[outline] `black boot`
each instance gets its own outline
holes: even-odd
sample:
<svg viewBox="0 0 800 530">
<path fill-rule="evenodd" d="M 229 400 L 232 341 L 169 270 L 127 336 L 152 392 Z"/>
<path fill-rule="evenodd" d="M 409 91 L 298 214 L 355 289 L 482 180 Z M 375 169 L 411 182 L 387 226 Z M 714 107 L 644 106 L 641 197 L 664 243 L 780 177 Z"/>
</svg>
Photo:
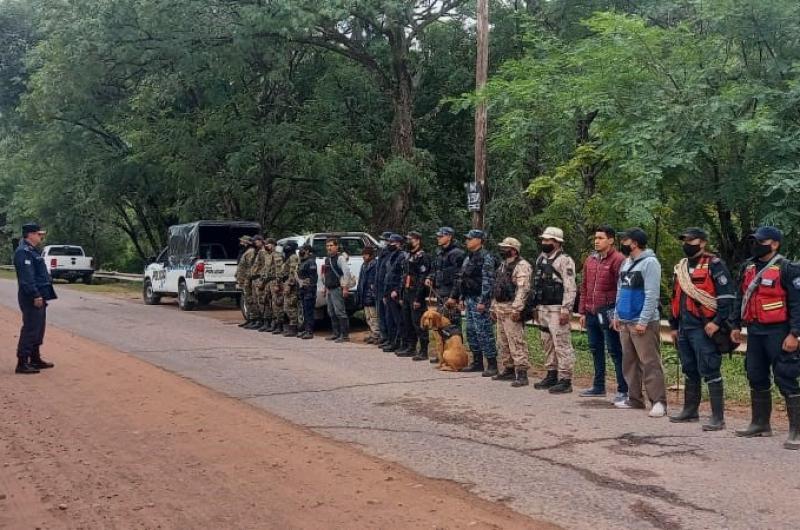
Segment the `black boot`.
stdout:
<svg viewBox="0 0 800 530">
<path fill-rule="evenodd" d="M 395 355 L 399 357 L 413 357 L 416 353 L 416 340 L 412 341 L 405 339 L 401 341 L 401 348 L 396 351 Z"/>
<path fill-rule="evenodd" d="M 272 330 L 272 334 L 279 335 L 283 333 L 284 329 L 284 324 L 282 319 L 276 319 L 275 324 Z"/>
<path fill-rule="evenodd" d="M 691 381 L 687 379 L 684 385 L 684 401 L 683 408 L 679 414 L 669 417 L 669 421 L 675 423 L 694 422 L 699 420 L 698 408 L 701 400 L 701 385 L 700 381 Z"/>
<path fill-rule="evenodd" d="M 509 368 L 504 366 L 503 371 L 492 377 L 492 380 L 506 381 L 507 380 L 515 380 L 517 376 L 516 375 L 514 367 Z"/>
<path fill-rule="evenodd" d="M 283 336 L 288 337 L 296 337 L 298 333 L 297 330 L 297 325 L 291 324 L 289 324 L 283 334 Z"/>
<path fill-rule="evenodd" d="M 573 391 L 571 383 L 571 379 L 566 378 L 558 380 L 556 384 L 549 388 L 549 393 L 554 394 L 559 394 L 570 393 Z"/>
<path fill-rule="evenodd" d="M 246 319 L 246 320 L 238 325 L 238 327 L 243 328 L 245 328 L 252 323 L 252 320 L 250 319 Z"/>
<path fill-rule="evenodd" d="M 556 385 L 558 381 L 557 375 L 558 375 L 557 370 L 548 370 L 546 376 L 538 382 L 534 384 L 534 388 L 539 389 L 548 389 Z"/>
<path fill-rule="evenodd" d="M 421 361 L 428 360 L 429 356 L 429 341 L 422 339 L 420 341 L 419 349 L 416 355 L 412 359 L 415 361 Z"/>
<path fill-rule="evenodd" d="M 398 348 L 399 350 L 400 345 L 398 340 L 391 340 L 388 345 L 383 348 L 382 349 L 383 352 L 388 352 L 386 353 L 395 352 Z"/>
<path fill-rule="evenodd" d="M 338 340 L 341 334 L 340 327 L 340 323 L 338 318 L 331 317 L 331 321 L 332 335 L 325 339 L 329 341 L 333 341 Z"/>
<path fill-rule="evenodd" d="M 15 370 L 15 373 L 20 374 L 35 374 L 41 371 L 30 365 L 28 358 L 18 357 L 18 363 Z"/>
<path fill-rule="evenodd" d="M 516 378 L 511 384 L 512 387 L 517 387 L 528 386 L 529 384 L 527 369 L 522 369 L 514 371 Z"/>
<path fill-rule="evenodd" d="M 789 432 L 787 440 L 784 443 L 784 448 L 792 450 L 800 450 L 800 394 L 786 396 L 786 404 L 789 423 Z"/>
<path fill-rule="evenodd" d="M 48 362 L 42 359 L 40 353 L 34 353 L 31 357 L 29 364 L 35 369 L 40 370 L 52 368 L 54 367 L 54 363 Z"/>
<path fill-rule="evenodd" d="M 772 407 L 772 398 L 770 390 L 758 391 L 751 389 L 751 406 L 752 416 L 751 423 L 746 429 L 735 431 L 736 436 L 743 437 L 766 437 L 772 435 L 770 422 Z"/>
<path fill-rule="evenodd" d="M 702 431 L 718 431 L 724 429 L 725 425 L 724 414 L 724 388 L 722 380 L 708 383 L 709 399 L 712 411 L 712 415 L 709 421 L 702 426 Z"/>
<path fill-rule="evenodd" d="M 484 368 L 483 365 L 483 357 L 480 353 L 478 354 L 474 354 L 472 363 L 463 368 L 460 372 L 482 372 Z"/>
<path fill-rule="evenodd" d="M 350 342 L 349 333 L 349 318 L 345 317 L 340 319 L 340 335 L 336 342 L 339 343 L 343 343 Z"/>
<path fill-rule="evenodd" d="M 259 332 L 271 332 L 273 328 L 273 323 L 271 319 L 265 319 L 262 323 L 262 324 L 258 329 Z"/>
<path fill-rule="evenodd" d="M 497 362 L 497 357 L 492 357 L 487 359 L 487 365 L 486 369 L 482 372 L 482 377 L 492 377 L 498 375 Z"/>
<path fill-rule="evenodd" d="M 265 322 L 259 319 L 252 319 L 245 327 L 244 325 L 244 329 L 250 330 L 254 330 L 259 329 L 263 324 Z"/>
</svg>

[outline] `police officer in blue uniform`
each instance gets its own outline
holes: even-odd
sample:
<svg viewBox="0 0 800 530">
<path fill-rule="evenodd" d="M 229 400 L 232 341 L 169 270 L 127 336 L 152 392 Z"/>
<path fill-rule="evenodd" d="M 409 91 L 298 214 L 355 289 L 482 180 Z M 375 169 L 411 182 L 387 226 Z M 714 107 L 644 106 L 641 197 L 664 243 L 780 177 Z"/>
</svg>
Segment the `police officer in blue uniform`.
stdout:
<svg viewBox="0 0 800 530">
<path fill-rule="evenodd" d="M 22 227 L 23 238 L 15 251 L 14 262 L 18 280 L 18 301 L 22 314 L 23 324 L 21 329 L 17 351 L 18 363 L 15 372 L 19 374 L 34 374 L 43 369 L 52 368 L 54 364 L 45 361 L 41 358 L 40 349 L 44 337 L 46 322 L 46 309 L 48 301 L 57 298 L 42 255 L 37 248 L 41 243 L 46 233 L 37 223 L 29 223 Z"/>
</svg>

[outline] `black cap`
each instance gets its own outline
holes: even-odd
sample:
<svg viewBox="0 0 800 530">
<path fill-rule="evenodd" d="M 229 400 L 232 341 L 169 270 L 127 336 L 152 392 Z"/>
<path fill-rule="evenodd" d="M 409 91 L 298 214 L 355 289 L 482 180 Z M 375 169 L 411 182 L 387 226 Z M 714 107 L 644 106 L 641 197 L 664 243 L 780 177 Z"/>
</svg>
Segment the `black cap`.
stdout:
<svg viewBox="0 0 800 530">
<path fill-rule="evenodd" d="M 700 239 L 704 241 L 708 241 L 708 235 L 706 231 L 701 228 L 697 227 L 689 227 L 682 232 L 678 239 L 682 241 L 689 240 Z"/>
<path fill-rule="evenodd" d="M 288 249 L 295 250 L 298 248 L 298 243 L 294 240 L 288 240 L 283 246 L 284 249 Z"/>
<path fill-rule="evenodd" d="M 22 226 L 22 234 L 24 238 L 31 233 L 41 232 L 46 233 L 42 230 L 40 225 L 37 223 L 27 223 Z"/>
<path fill-rule="evenodd" d="M 309 244 L 303 244 L 300 248 L 301 252 L 302 251 L 313 253 L 314 251 L 313 246 Z"/>
<path fill-rule="evenodd" d="M 389 242 L 404 242 L 404 238 L 398 234 L 391 234 L 388 239 Z"/>
<path fill-rule="evenodd" d="M 782 232 L 778 228 L 771 226 L 762 226 L 757 229 L 753 235 L 754 238 L 759 241 L 772 240 L 772 241 L 781 242 L 783 236 Z"/>
<path fill-rule="evenodd" d="M 481 230 L 477 229 L 473 229 L 466 233 L 464 238 L 469 239 L 478 239 L 485 240 L 486 238 L 485 232 Z"/>
<path fill-rule="evenodd" d="M 446 227 L 440 227 L 437 231 L 436 235 L 440 237 L 449 235 L 452 236 L 455 234 L 455 230 L 451 227 L 444 226 Z"/>
<path fill-rule="evenodd" d="M 647 246 L 647 235 L 645 231 L 640 228 L 636 227 L 625 230 L 620 236 L 620 240 L 626 239 L 630 239 L 636 242 L 641 247 Z"/>
</svg>

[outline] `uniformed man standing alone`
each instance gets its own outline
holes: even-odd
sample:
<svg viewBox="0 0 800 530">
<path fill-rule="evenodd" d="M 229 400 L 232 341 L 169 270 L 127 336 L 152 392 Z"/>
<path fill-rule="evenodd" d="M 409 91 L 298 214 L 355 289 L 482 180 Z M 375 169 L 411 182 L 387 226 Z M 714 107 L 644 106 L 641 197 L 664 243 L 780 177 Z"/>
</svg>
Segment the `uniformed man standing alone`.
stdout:
<svg viewBox="0 0 800 530">
<path fill-rule="evenodd" d="M 572 393 L 572 376 L 575 360 L 575 355 L 571 340 L 570 318 L 577 291 L 574 260 L 563 252 L 562 247 L 564 241 L 562 229 L 548 226 L 541 236 L 541 253 L 535 264 L 534 282 L 535 322 L 541 331 L 540 336 L 545 355 L 546 377 L 533 386 L 538 389 L 549 389 L 549 393 Z"/>
<path fill-rule="evenodd" d="M 40 353 L 40 348 L 43 343 L 46 324 L 46 310 L 49 300 L 57 299 L 45 262 L 37 248 L 41 243 L 46 233 L 38 224 L 30 223 L 22 227 L 23 238 L 19 243 L 14 255 L 14 261 L 18 282 L 18 301 L 22 314 L 23 324 L 20 333 L 17 351 L 17 359 L 16 374 L 34 374 L 43 369 L 53 368 L 54 364 L 43 360 Z"/>
<path fill-rule="evenodd" d="M 706 251 L 708 237 L 706 232 L 699 228 L 687 228 L 680 237 L 686 257 L 675 266 L 673 292 L 670 323 L 673 341 L 678 350 L 685 379 L 683 408 L 680 413 L 669 418 L 671 422 L 693 422 L 699 419 L 698 409 L 702 394 L 702 378 L 707 382 L 712 413 L 712 419 L 701 428 L 705 431 L 715 431 L 724 429 L 724 396 L 721 369 L 722 353 L 713 337 L 725 326 L 725 338 L 729 333 L 727 324 L 735 296 L 735 289 L 727 267 L 719 258 Z"/>
<path fill-rule="evenodd" d="M 744 266 L 741 283 L 734 306 L 731 338 L 735 342 L 742 342 L 741 327 L 747 326 L 746 371 L 751 390 L 752 422 L 745 430 L 736 430 L 736 435 L 744 437 L 771 436 L 772 432 L 770 422 L 772 409 L 771 374 L 785 400 L 789 421 L 789 436 L 783 446 L 788 449 L 800 450 L 800 387 L 797 382 L 800 375 L 800 355 L 798 338 L 800 334 L 800 268 L 786 260 L 779 252 L 783 233 L 775 227 L 765 226 L 756 230 L 751 251 L 753 257 Z"/>
<path fill-rule="evenodd" d="M 243 328 L 254 325 L 256 319 L 255 302 L 253 295 L 253 280 L 251 277 L 251 271 L 256 255 L 256 250 L 253 244 L 250 236 L 245 235 L 240 238 L 240 244 L 244 249 L 238 261 L 236 275 L 236 283 L 242 290 L 242 295 L 245 301 L 246 312 L 245 321 L 238 326 Z"/>
<path fill-rule="evenodd" d="M 493 377 L 493 380 L 513 380 L 511 387 L 528 386 L 529 353 L 525 337 L 522 313 L 529 290 L 532 271 L 531 264 L 520 256 L 521 244 L 516 238 L 507 237 L 498 246 L 503 261 L 497 272 L 493 295 L 492 314 L 497 324 L 497 347 L 500 358 L 501 372 Z"/>
</svg>

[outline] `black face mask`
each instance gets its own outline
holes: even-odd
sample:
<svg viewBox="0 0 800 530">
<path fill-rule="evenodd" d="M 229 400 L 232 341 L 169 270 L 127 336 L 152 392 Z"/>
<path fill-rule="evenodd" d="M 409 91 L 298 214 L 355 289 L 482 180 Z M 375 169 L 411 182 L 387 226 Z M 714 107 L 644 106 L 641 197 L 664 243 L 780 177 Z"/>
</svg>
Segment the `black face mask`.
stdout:
<svg viewBox="0 0 800 530">
<path fill-rule="evenodd" d="M 693 245 L 685 243 L 683 245 L 683 250 L 685 255 L 690 258 L 695 256 L 699 253 L 701 249 L 700 245 Z"/>
<path fill-rule="evenodd" d="M 542 251 L 546 254 L 550 254 L 555 249 L 555 245 L 551 244 L 541 244 L 540 247 Z"/>
<path fill-rule="evenodd" d="M 755 242 L 751 247 L 751 253 L 753 257 L 757 258 L 761 258 L 767 255 L 772 252 L 772 246 L 768 245 L 762 244 Z"/>
<path fill-rule="evenodd" d="M 629 245 L 621 245 L 620 250 L 624 256 L 630 256 L 632 252 L 632 247 Z"/>
<path fill-rule="evenodd" d="M 507 249 L 499 249 L 498 251 L 501 257 L 505 259 L 512 257 L 513 253 L 511 250 Z"/>
</svg>

